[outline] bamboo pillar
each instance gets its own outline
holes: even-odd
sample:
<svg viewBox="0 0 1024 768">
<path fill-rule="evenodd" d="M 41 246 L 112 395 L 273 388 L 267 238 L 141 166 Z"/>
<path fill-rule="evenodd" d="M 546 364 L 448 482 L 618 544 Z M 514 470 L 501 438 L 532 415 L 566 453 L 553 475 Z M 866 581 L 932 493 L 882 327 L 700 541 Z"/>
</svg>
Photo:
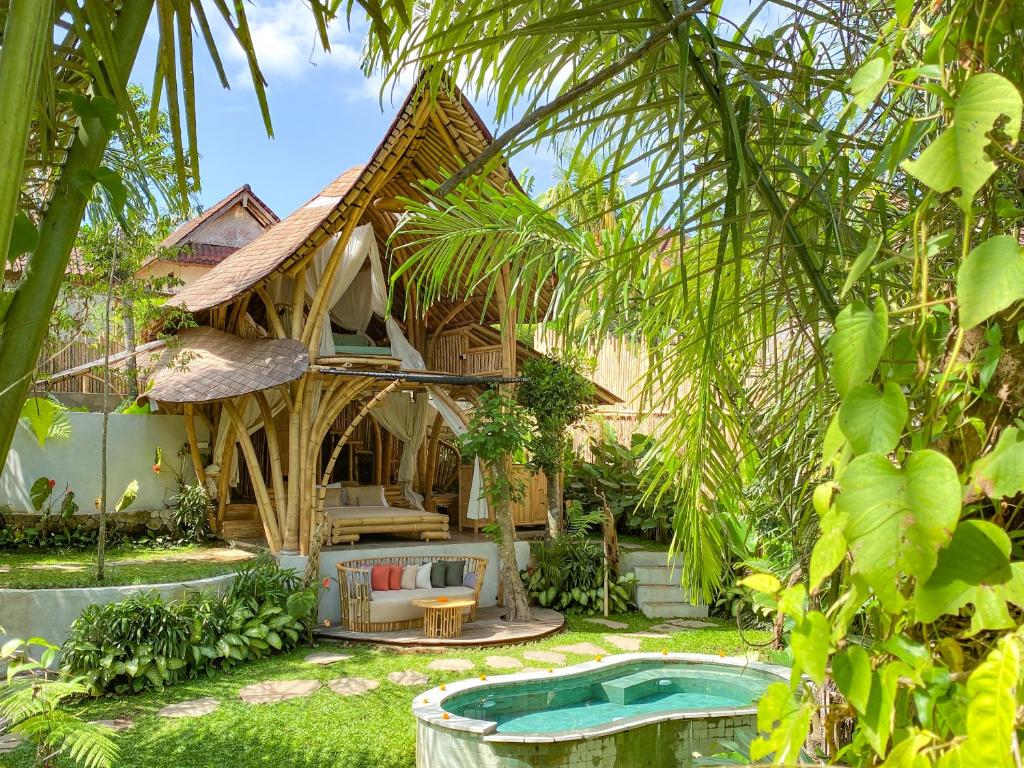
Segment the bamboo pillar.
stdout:
<svg viewBox="0 0 1024 768">
<path fill-rule="evenodd" d="M 223 406 L 225 413 L 235 426 L 238 437 L 238 443 L 245 459 L 256 496 L 257 505 L 264 528 L 269 548 L 275 554 L 281 550 L 282 539 L 257 455 L 239 410 L 231 400 L 225 400 Z"/>
<path fill-rule="evenodd" d="M 269 402 L 264 392 L 260 391 L 253 394 L 260 411 L 266 436 L 271 478 L 271 483 L 274 491 L 273 510 L 279 529 L 284 528 L 286 523 L 287 495 L 284 485 L 284 477 L 278 436 Z"/>
</svg>

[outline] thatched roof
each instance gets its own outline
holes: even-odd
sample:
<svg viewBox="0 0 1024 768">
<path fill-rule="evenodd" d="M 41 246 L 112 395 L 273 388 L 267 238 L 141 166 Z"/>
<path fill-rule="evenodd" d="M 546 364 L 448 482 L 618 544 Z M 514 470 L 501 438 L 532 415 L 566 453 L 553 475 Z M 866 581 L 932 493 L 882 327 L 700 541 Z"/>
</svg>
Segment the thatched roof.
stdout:
<svg viewBox="0 0 1024 768">
<path fill-rule="evenodd" d="M 149 400 L 162 402 L 197 403 L 219 400 L 262 390 L 298 379 L 308 368 L 309 364 L 306 348 L 300 342 L 290 339 L 247 339 L 206 327 L 180 330 L 173 345 L 165 349 L 150 377 L 151 385 L 139 398 L 140 403 Z"/>
<path fill-rule="evenodd" d="M 258 238 L 234 253 L 211 271 L 182 290 L 171 300 L 171 304 L 193 312 L 199 312 L 219 306 L 243 294 L 276 270 L 285 269 L 318 247 L 341 228 L 345 216 L 355 209 L 366 209 L 366 215 L 378 227 L 378 237 L 388 237 L 396 221 L 385 212 L 373 210 L 369 196 L 371 187 L 379 187 L 373 197 L 387 197 L 388 190 L 380 189 L 380 183 L 385 177 L 391 187 L 395 181 L 411 187 L 422 179 L 434 178 L 463 164 L 480 152 L 492 138 L 481 120 L 456 87 L 437 92 L 426 120 L 420 106 L 424 98 L 433 98 L 418 84 L 411 91 L 384 138 L 365 166 L 357 166 L 346 171 L 303 206 Z"/>
</svg>

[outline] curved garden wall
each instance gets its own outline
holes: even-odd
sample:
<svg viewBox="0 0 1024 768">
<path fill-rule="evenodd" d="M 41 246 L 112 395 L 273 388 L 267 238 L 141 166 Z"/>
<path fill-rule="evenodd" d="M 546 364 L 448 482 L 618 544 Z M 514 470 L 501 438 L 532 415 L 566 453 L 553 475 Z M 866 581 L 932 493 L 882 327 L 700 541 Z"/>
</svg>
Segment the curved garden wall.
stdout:
<svg viewBox="0 0 1024 768">
<path fill-rule="evenodd" d="M 193 581 L 148 585 L 129 585 L 102 587 L 45 589 L 0 589 L 0 644 L 8 637 L 28 638 L 39 637 L 55 644 L 61 644 L 66 640 L 72 623 L 88 605 L 122 601 L 141 591 L 155 590 L 166 600 L 178 599 L 190 592 L 202 590 L 222 592 L 228 588 L 235 577 L 234 572 Z"/>
</svg>

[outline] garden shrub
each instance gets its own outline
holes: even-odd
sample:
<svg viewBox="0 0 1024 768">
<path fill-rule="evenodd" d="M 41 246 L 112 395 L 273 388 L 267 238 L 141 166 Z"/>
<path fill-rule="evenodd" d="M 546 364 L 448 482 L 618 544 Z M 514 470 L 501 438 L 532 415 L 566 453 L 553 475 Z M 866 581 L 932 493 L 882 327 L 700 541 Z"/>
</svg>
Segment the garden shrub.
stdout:
<svg viewBox="0 0 1024 768">
<path fill-rule="evenodd" d="M 86 678 L 94 695 L 135 693 L 150 688 L 159 689 L 185 679 L 189 679 L 295 647 L 311 626 L 316 599 L 315 589 L 300 590 L 296 573 L 280 569 L 275 562 L 266 557 L 240 569 L 230 590 L 224 595 L 203 591 L 179 601 L 166 602 L 155 592 L 140 593 L 122 602 L 88 606 L 73 624 L 62 654 L 62 671 Z"/>
<path fill-rule="evenodd" d="M 531 545 L 533 565 L 520 573 L 530 598 L 540 605 L 571 613 L 595 613 L 603 610 L 604 590 L 603 558 L 600 544 L 584 536 L 567 533 Z M 635 575 L 630 573 L 611 579 L 609 586 L 609 605 L 613 612 L 624 612 L 635 606 Z"/>
<path fill-rule="evenodd" d="M 191 541 L 202 541 L 210 537 L 210 519 L 211 501 L 206 487 L 202 483 L 182 484 L 179 491 L 174 500 L 174 519 L 178 534 Z"/>
<path fill-rule="evenodd" d="M 653 445 L 653 438 L 637 433 L 633 435 L 630 446 L 621 445 L 610 430 L 605 429 L 601 437 L 592 440 L 592 462 L 577 460 L 572 467 L 565 493 L 567 499 L 578 501 L 586 511 L 600 510 L 606 502 L 616 520 L 619 530 L 632 533 L 665 544 L 671 539 L 674 510 L 670 500 L 646 495 L 639 468 Z"/>
</svg>

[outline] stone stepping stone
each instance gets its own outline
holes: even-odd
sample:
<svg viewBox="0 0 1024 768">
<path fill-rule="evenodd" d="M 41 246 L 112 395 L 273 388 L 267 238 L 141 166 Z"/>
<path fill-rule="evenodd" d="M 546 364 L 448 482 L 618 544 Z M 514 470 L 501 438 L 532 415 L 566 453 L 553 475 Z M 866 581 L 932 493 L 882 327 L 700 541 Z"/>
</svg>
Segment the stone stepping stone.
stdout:
<svg viewBox="0 0 1024 768">
<path fill-rule="evenodd" d="M 664 639 L 664 633 L 640 631 L 626 634 L 625 637 L 647 638 L 652 639 Z"/>
<path fill-rule="evenodd" d="M 328 665 L 351 659 L 351 655 L 327 652 L 317 652 L 307 655 L 304 659 L 305 663 L 313 665 Z"/>
<path fill-rule="evenodd" d="M 420 686 L 428 683 L 429 679 L 426 675 L 420 672 L 412 670 L 405 670 L 393 672 L 388 674 L 387 679 L 392 683 L 404 686 Z"/>
<path fill-rule="evenodd" d="M 507 656 L 487 656 L 485 662 L 489 667 L 497 669 L 521 669 L 523 666 L 522 662 L 513 657 Z"/>
<path fill-rule="evenodd" d="M 219 700 L 209 697 L 199 699 L 187 700 L 163 707 L 157 714 L 160 716 L 168 718 L 184 718 L 197 717 L 209 714 L 216 710 L 220 704 Z"/>
<path fill-rule="evenodd" d="M 586 642 L 583 642 L 574 644 L 554 647 L 553 651 L 576 654 L 588 656 L 607 655 L 608 652 L 603 648 L 592 643 Z"/>
<path fill-rule="evenodd" d="M 287 680 L 267 681 L 243 687 L 239 692 L 239 698 L 246 703 L 253 704 L 275 703 L 289 699 L 308 696 L 317 690 L 321 684 L 319 680 L 299 679 L 301 680 Z"/>
<path fill-rule="evenodd" d="M 596 617 L 588 617 L 583 619 L 585 622 L 605 627 L 606 628 L 616 630 L 628 629 L 629 624 L 613 620 Z"/>
<path fill-rule="evenodd" d="M 130 729 L 133 725 L 133 721 L 129 719 L 100 719 L 102 720 L 90 721 L 90 725 L 102 727 L 109 729 L 115 732 L 122 732 Z"/>
<path fill-rule="evenodd" d="M 676 619 L 665 623 L 685 629 L 694 629 L 717 628 L 718 625 L 710 622 L 696 619 Z"/>
<path fill-rule="evenodd" d="M 662 635 L 671 634 L 685 631 L 685 628 L 679 627 L 673 624 L 665 623 L 659 623 L 648 628 L 653 632 L 659 633 Z"/>
<path fill-rule="evenodd" d="M 339 678 L 328 682 L 327 685 L 335 694 L 342 696 L 353 696 L 367 693 L 379 687 L 379 683 L 377 680 L 365 678 Z"/>
<path fill-rule="evenodd" d="M 22 743 L 22 739 L 19 735 L 13 734 L 0 735 L 0 754 L 5 754 L 13 751 L 19 747 Z"/>
<path fill-rule="evenodd" d="M 603 639 L 610 644 L 621 650 L 629 652 L 639 651 L 641 646 L 641 638 L 617 635 L 605 635 Z"/>
<path fill-rule="evenodd" d="M 474 663 L 468 660 L 459 658 L 450 658 L 448 659 L 436 659 L 428 664 L 428 668 L 434 671 L 461 672 L 472 670 L 474 667 Z"/>
<path fill-rule="evenodd" d="M 555 665 L 564 665 L 567 657 L 563 654 L 551 651 L 541 651 L 525 651 L 523 654 L 524 658 L 531 661 Z"/>
</svg>

